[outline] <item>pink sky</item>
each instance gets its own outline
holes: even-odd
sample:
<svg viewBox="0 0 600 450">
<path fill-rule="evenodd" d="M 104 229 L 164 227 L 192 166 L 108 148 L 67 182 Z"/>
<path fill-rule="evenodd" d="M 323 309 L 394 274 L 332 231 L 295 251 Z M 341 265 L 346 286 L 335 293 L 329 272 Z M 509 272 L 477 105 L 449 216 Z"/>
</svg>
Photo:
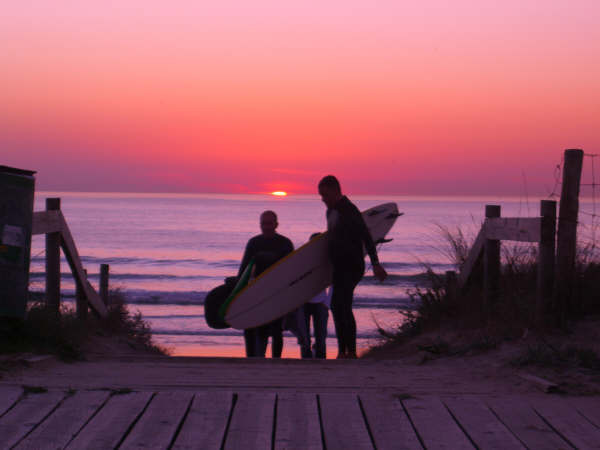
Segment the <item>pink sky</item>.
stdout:
<svg viewBox="0 0 600 450">
<path fill-rule="evenodd" d="M 600 5 L 598 1 L 455 1 L 391 2 L 315 1 L 220 1 L 205 7 L 199 2 L 133 1 L 121 2 L 64 1 L 12 2 L 4 6 L 0 21 L 0 143 L 1 163 L 38 171 L 38 189 L 55 190 L 166 192 L 261 192 L 279 189 L 312 194 L 321 175 L 336 173 L 347 191 L 354 193 L 409 194 L 545 194 L 553 187 L 553 170 L 565 148 L 581 148 L 590 153 L 600 153 Z"/>
</svg>

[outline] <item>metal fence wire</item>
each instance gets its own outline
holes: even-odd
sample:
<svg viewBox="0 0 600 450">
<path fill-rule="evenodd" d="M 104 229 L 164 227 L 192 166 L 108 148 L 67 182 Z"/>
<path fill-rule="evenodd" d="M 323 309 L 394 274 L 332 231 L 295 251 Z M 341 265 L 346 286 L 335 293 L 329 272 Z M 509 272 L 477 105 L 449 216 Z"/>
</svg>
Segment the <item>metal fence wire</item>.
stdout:
<svg viewBox="0 0 600 450">
<path fill-rule="evenodd" d="M 598 218 L 600 216 L 597 205 L 597 196 L 596 191 L 600 185 L 595 174 L 596 159 L 600 154 L 588 153 L 584 153 L 584 159 L 583 163 L 580 187 L 580 198 L 590 199 L 590 201 L 580 202 L 579 214 L 588 219 L 578 220 L 578 230 L 579 240 L 584 248 L 589 252 L 589 256 L 597 256 L 599 251 L 597 243 L 598 229 L 600 225 Z M 553 176 L 553 186 L 551 191 L 548 195 L 548 199 L 559 200 L 562 187 L 562 176 L 564 164 L 564 155 L 559 164 L 555 165 Z"/>
</svg>

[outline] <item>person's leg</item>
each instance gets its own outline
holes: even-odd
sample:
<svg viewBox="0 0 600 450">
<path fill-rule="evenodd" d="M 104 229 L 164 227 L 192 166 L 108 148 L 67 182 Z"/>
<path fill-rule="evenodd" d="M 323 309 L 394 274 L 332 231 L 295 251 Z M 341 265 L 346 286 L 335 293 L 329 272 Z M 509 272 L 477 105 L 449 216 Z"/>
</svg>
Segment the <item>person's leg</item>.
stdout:
<svg viewBox="0 0 600 450">
<path fill-rule="evenodd" d="M 333 278 L 333 290 L 331 304 L 331 308 L 338 338 L 338 345 L 340 353 L 339 357 L 356 357 L 356 324 L 352 309 L 354 289 L 360 280 L 364 271 L 364 263 L 354 267 L 350 267 L 340 268 L 334 271 Z"/>
<path fill-rule="evenodd" d="M 334 279 L 332 289 L 331 308 L 336 334 L 338 345 L 338 358 L 344 358 L 346 353 L 345 325 L 344 322 L 344 306 L 345 288 L 343 278 L 334 274 Z"/>
<path fill-rule="evenodd" d="M 352 341 L 354 337 L 355 340 L 356 332 L 356 327 L 354 317 L 352 313 L 352 299 L 353 291 L 352 286 L 348 279 L 346 279 L 340 289 L 339 288 L 340 294 L 339 306 L 338 306 L 341 325 L 343 329 L 342 336 L 342 345 L 345 357 L 353 356 Z"/>
<path fill-rule="evenodd" d="M 303 305 L 298 308 L 297 313 L 298 340 L 300 346 L 300 350 L 301 358 L 311 358 L 312 356 L 310 349 L 310 334 L 306 319 L 306 305 Z"/>
<path fill-rule="evenodd" d="M 304 328 L 304 313 L 300 308 L 285 315 L 283 319 L 283 329 L 288 330 L 296 337 L 298 344 L 302 351 L 302 346 L 305 339 L 303 335 L 302 329 Z"/>
<path fill-rule="evenodd" d="M 321 303 L 314 304 L 314 310 L 313 319 L 315 338 L 315 357 L 317 358 L 326 359 L 326 348 L 327 326 L 329 311 L 327 307 Z"/>
<path fill-rule="evenodd" d="M 283 338 L 281 330 L 278 334 L 276 333 L 272 336 L 271 349 L 272 358 L 281 358 L 283 346 Z"/>
<path fill-rule="evenodd" d="M 311 303 L 306 303 L 304 306 L 304 313 L 305 327 L 307 331 L 307 334 L 310 340 L 311 335 L 310 324 L 310 320 L 313 310 L 313 304 Z"/>
<path fill-rule="evenodd" d="M 349 358 L 357 358 L 356 347 L 356 323 L 352 308 L 354 291 L 357 285 L 360 281 L 364 273 L 364 264 L 358 268 L 352 275 L 349 286 L 349 293 L 345 311 L 347 319 L 346 321 L 347 327 L 346 335 L 347 341 L 347 353 Z"/>
<path fill-rule="evenodd" d="M 310 320 L 310 318 L 313 314 L 314 308 L 313 309 L 314 304 L 310 303 L 306 303 L 302 308 L 302 314 L 303 328 L 306 333 L 306 339 L 303 346 L 301 348 L 301 357 L 304 359 L 309 359 L 313 357 L 311 346 Z"/>
<path fill-rule="evenodd" d="M 247 357 L 251 357 L 256 356 L 256 328 L 250 329 L 244 329 L 244 336 L 246 355 Z"/>
<path fill-rule="evenodd" d="M 345 335 L 346 341 L 347 357 L 352 358 L 357 358 L 356 349 L 356 321 L 352 309 L 353 289 L 352 292 L 349 296 L 348 301 L 345 305 L 345 318 L 346 330 Z"/>
<path fill-rule="evenodd" d="M 266 353 L 268 342 L 268 329 L 266 324 L 257 328 L 257 342 L 256 346 L 257 348 L 257 352 L 256 356 L 263 357 L 263 359 L 266 355 Z"/>
<path fill-rule="evenodd" d="M 272 358 L 281 358 L 283 346 L 283 338 L 282 319 L 278 319 L 268 324 L 269 333 L 272 339 L 271 342 L 271 352 Z"/>
</svg>

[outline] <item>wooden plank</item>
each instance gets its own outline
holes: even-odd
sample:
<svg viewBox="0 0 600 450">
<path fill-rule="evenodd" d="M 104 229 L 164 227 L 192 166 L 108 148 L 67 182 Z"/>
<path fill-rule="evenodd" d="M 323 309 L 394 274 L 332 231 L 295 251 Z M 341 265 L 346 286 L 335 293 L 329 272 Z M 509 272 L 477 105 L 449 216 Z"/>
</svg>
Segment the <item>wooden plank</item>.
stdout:
<svg viewBox="0 0 600 450">
<path fill-rule="evenodd" d="M 537 327 L 544 328 L 547 318 L 547 314 L 550 310 L 555 276 L 555 251 L 556 229 L 556 202 L 548 200 L 540 200 L 540 214 L 541 218 L 539 247 L 538 254 L 537 282 L 536 291 L 536 305 L 534 321 Z"/>
<path fill-rule="evenodd" d="M 99 290 L 99 294 L 101 299 L 104 304 L 108 306 L 109 284 L 109 264 L 100 264 Z"/>
<path fill-rule="evenodd" d="M 321 410 L 321 416 L 325 446 L 328 450 L 353 448 L 354 449 L 374 449 L 373 445 L 359 405 L 358 398 L 355 394 L 336 394 L 332 393 L 319 395 L 319 399 Z"/>
<path fill-rule="evenodd" d="M 18 449 L 30 449 L 34 450 L 44 448 L 64 448 L 69 442 L 81 429 L 90 418 L 104 403 L 110 394 L 105 391 L 83 391 L 66 398 L 57 410 L 16 447 Z"/>
<path fill-rule="evenodd" d="M 23 393 L 23 389 L 14 387 L 2 387 L 0 390 L 0 417 L 8 411 L 19 399 Z"/>
<path fill-rule="evenodd" d="M 232 418 L 226 439 L 224 449 L 269 449 L 272 445 L 272 440 L 274 416 L 275 397 L 274 393 L 243 392 L 238 395 L 234 408 Z"/>
<path fill-rule="evenodd" d="M 152 397 L 152 392 L 135 392 L 122 395 L 113 395 L 105 405 L 79 433 L 75 438 L 68 446 L 68 448 L 77 449 L 93 449 L 116 448 L 130 428 L 142 412 Z"/>
<path fill-rule="evenodd" d="M 565 328 L 569 313 L 579 312 L 579 305 L 574 304 L 579 301 L 573 294 L 576 275 L 577 243 L 577 236 L 580 186 L 584 152 L 580 149 L 569 149 L 564 152 L 563 176 L 561 194 L 559 205 L 559 215 L 557 235 L 556 262 L 556 284 L 554 292 L 554 314 L 558 317 L 557 324 Z"/>
<path fill-rule="evenodd" d="M 376 448 L 381 450 L 388 449 L 423 449 L 414 430 L 399 400 L 395 397 L 391 395 L 374 395 L 366 394 L 360 396 L 367 422 L 371 431 Z"/>
<path fill-rule="evenodd" d="M 90 306 L 96 313 L 102 317 L 106 317 L 108 313 L 107 309 L 100 297 L 88 281 L 86 276 L 76 247 L 68 226 L 61 212 L 60 216 L 61 224 L 61 242 L 63 251 L 72 271 L 73 275 L 82 286 Z"/>
<path fill-rule="evenodd" d="M 589 421 L 597 427 L 600 428 L 600 398 L 596 396 L 594 397 L 585 397 L 575 398 L 570 400 L 570 404 L 582 415 Z"/>
<path fill-rule="evenodd" d="M 541 218 L 537 217 L 533 218 L 511 218 L 500 217 L 496 218 L 487 218 L 484 224 L 485 234 L 487 239 L 498 240 L 505 240 L 525 242 L 539 242 L 541 237 Z"/>
<path fill-rule="evenodd" d="M 439 398 L 435 397 L 428 397 L 428 398 L 404 400 L 402 402 L 426 449 L 473 449 L 474 447 L 455 421 L 450 414 Z"/>
<path fill-rule="evenodd" d="M 275 449 L 322 449 L 322 443 L 317 399 L 315 394 L 301 393 L 285 393 L 277 395 L 277 414 L 275 438 Z"/>
<path fill-rule="evenodd" d="M 143 448 L 146 449 L 164 449 L 168 448 L 175 436 L 177 430 L 193 398 L 193 393 L 177 391 L 175 392 L 161 392 L 155 395 L 142 416 L 135 425 L 119 449 L 126 449 Z"/>
<path fill-rule="evenodd" d="M 45 262 L 46 272 L 45 277 L 46 281 L 45 292 L 45 299 L 46 305 L 54 314 L 58 315 L 60 310 L 60 302 L 61 266 L 60 255 L 61 232 L 58 232 L 45 234 Z M 46 198 L 46 210 L 55 212 L 60 219 L 60 198 Z"/>
<path fill-rule="evenodd" d="M 600 430 L 583 417 L 571 406 L 567 400 L 559 398 L 546 398 L 533 400 L 532 405 L 536 412 L 546 420 L 551 426 L 556 431 L 564 438 L 577 448 L 588 449 L 594 448 L 600 450 Z"/>
<path fill-rule="evenodd" d="M 41 394 L 29 394 L 18 402 L 11 410 L 0 419 L 0 448 L 10 448 L 15 445 L 29 433 L 53 411 L 53 410 L 66 395 L 61 392 L 50 392 Z"/>
<path fill-rule="evenodd" d="M 88 313 L 88 303 L 86 295 L 82 285 L 80 283 L 76 283 L 76 313 L 77 319 L 83 322 L 87 321 Z M 84 273 L 87 279 L 87 271 L 88 270 L 84 269 Z"/>
<path fill-rule="evenodd" d="M 480 399 L 468 398 L 455 398 L 445 399 L 444 402 L 455 418 L 477 447 L 488 449 L 524 449 L 525 447 L 511 432 L 490 410 Z"/>
<path fill-rule="evenodd" d="M 545 450 L 570 448 L 564 440 L 557 434 L 538 416 L 530 405 L 522 400 L 517 398 L 505 398 L 501 399 L 491 399 L 486 402 L 491 409 L 495 414 L 527 448 Z"/>
<path fill-rule="evenodd" d="M 486 231 L 486 240 L 484 246 L 483 271 L 483 307 L 485 320 L 490 321 L 493 307 L 498 302 L 500 283 L 501 261 L 501 241 L 488 238 Z M 501 205 L 485 205 L 485 211 L 486 221 L 492 218 L 499 218 L 501 215 Z M 484 231 L 488 227 L 484 223 Z"/>
<path fill-rule="evenodd" d="M 53 210 L 48 211 L 41 211 L 33 213 L 32 229 L 32 235 L 46 234 L 48 233 L 61 232 L 61 223 L 59 213 L 59 211 Z"/>
<path fill-rule="evenodd" d="M 460 272 L 458 276 L 458 286 L 463 287 L 466 283 L 482 252 L 486 240 L 484 228 L 482 227 L 477 236 L 470 250 L 466 260 L 460 268 Z"/>
<path fill-rule="evenodd" d="M 176 450 L 204 448 L 220 448 L 223 441 L 233 402 L 233 394 L 230 392 L 220 392 L 206 392 L 196 393 L 194 397 L 193 402 L 181 429 L 172 448 Z"/>
</svg>

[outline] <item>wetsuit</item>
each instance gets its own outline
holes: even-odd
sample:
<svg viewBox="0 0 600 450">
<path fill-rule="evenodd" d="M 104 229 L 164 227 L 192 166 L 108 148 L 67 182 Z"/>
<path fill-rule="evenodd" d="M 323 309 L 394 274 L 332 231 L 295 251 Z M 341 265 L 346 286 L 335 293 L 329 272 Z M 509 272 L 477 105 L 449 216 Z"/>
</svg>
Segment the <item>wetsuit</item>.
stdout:
<svg viewBox="0 0 600 450">
<path fill-rule="evenodd" d="M 248 241 L 238 274 L 239 278 L 253 258 L 255 262 L 255 269 L 254 276 L 257 276 L 277 261 L 293 251 L 293 244 L 288 238 L 276 233 L 273 237 L 264 236 L 263 234 L 255 236 Z M 260 327 L 244 330 L 244 334 L 247 356 L 265 356 L 268 339 L 272 335 L 272 353 L 273 357 L 280 357 L 283 348 L 282 319 L 278 319 Z"/>
<path fill-rule="evenodd" d="M 354 355 L 356 351 L 356 323 L 352 310 L 353 294 L 356 286 L 363 276 L 365 268 L 364 262 L 363 245 L 369 255 L 373 265 L 378 264 L 378 259 L 375 246 L 370 233 L 359 210 L 347 197 L 343 196 L 334 207 L 327 210 L 327 220 L 329 236 L 329 255 L 333 266 L 332 281 L 333 289 L 331 301 L 331 309 L 334 321 L 340 355 Z"/>
</svg>

